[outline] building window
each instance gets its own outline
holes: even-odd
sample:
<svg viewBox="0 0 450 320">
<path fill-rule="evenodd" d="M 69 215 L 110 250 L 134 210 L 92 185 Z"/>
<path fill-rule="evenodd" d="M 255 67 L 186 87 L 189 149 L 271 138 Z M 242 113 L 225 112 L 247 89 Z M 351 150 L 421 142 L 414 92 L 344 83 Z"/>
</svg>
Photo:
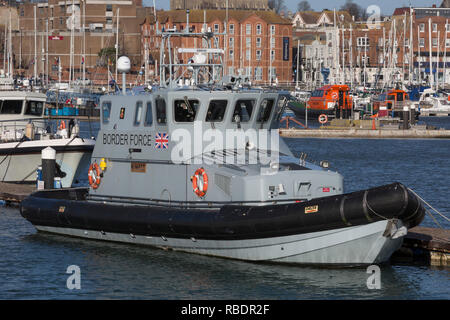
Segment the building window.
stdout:
<svg viewBox="0 0 450 320">
<path fill-rule="evenodd" d="M 277 26 L 273 25 L 271 27 L 271 34 L 274 35 L 275 35 L 275 32 L 276 28 L 275 27 Z"/>
<path fill-rule="evenodd" d="M 214 46 L 215 48 L 219 48 L 219 37 L 214 37 Z"/>
<path fill-rule="evenodd" d="M 251 35 L 251 29 L 252 31 L 251 24 L 247 24 L 246 27 L 246 33 L 247 35 Z"/>
<path fill-rule="evenodd" d="M 107 4 L 106 7 L 106 11 L 112 11 L 112 4 Z"/>
<path fill-rule="evenodd" d="M 437 47 L 438 45 L 438 39 L 436 38 L 432 38 L 432 45 L 433 47 Z"/>
<path fill-rule="evenodd" d="M 250 61 L 251 57 L 251 49 L 246 49 L 246 60 L 249 61 Z"/>
<path fill-rule="evenodd" d="M 419 30 L 420 32 L 424 32 L 425 30 L 425 24 L 423 23 L 422 22 L 419 26 Z"/>
<path fill-rule="evenodd" d="M 271 48 L 274 48 L 275 46 L 275 38 L 271 38 Z"/>
<path fill-rule="evenodd" d="M 424 38 L 420 38 L 419 41 L 419 45 L 420 47 L 424 47 L 425 45 L 425 39 Z"/>
<path fill-rule="evenodd" d="M 255 70 L 255 80 L 258 81 L 262 81 L 263 79 L 263 71 L 262 67 L 256 67 Z"/>
<path fill-rule="evenodd" d="M 229 50 L 229 58 L 230 60 L 234 60 L 234 50 Z"/>
<path fill-rule="evenodd" d="M 256 50 L 256 60 L 259 61 L 261 60 L 261 50 Z"/>
<path fill-rule="evenodd" d="M 450 48 L 450 39 L 447 38 L 445 42 L 446 44 L 445 43 L 446 48 Z"/>
<path fill-rule="evenodd" d="M 261 46 L 261 38 L 256 38 L 256 47 L 260 48 Z"/>
<path fill-rule="evenodd" d="M 432 25 L 432 30 L 433 32 L 437 32 L 438 30 L 437 29 L 437 25 L 438 24 L 434 23 Z"/>
<path fill-rule="evenodd" d="M 368 37 L 358 37 L 357 40 L 357 46 L 362 47 L 367 47 L 369 46 L 369 42 L 370 42 Z"/>
<path fill-rule="evenodd" d="M 246 46 L 247 48 L 251 47 L 251 39 L 252 38 L 248 37 L 246 39 Z"/>
<path fill-rule="evenodd" d="M 229 46 L 230 48 L 234 48 L 234 38 L 229 38 Z"/>
<path fill-rule="evenodd" d="M 229 28 L 229 32 L 230 34 L 234 34 L 234 24 L 230 24 Z"/>
<path fill-rule="evenodd" d="M 228 70 L 228 74 L 230 75 L 234 75 L 234 67 L 229 67 Z"/>
<path fill-rule="evenodd" d="M 262 33 L 262 28 L 261 24 L 257 24 L 256 27 L 256 33 L 257 35 L 261 35 Z"/>
<path fill-rule="evenodd" d="M 219 33 L 220 29 L 219 31 L 219 24 L 214 24 L 214 33 Z"/>
<path fill-rule="evenodd" d="M 409 48 L 409 40 L 407 37 L 404 42 L 404 46 Z"/>
<path fill-rule="evenodd" d="M 275 80 L 277 76 L 276 73 L 276 68 L 274 67 L 273 66 L 271 70 L 269 70 L 269 72 L 271 71 L 271 76 L 272 80 Z M 269 74 L 269 80 L 270 78 L 270 73 Z"/>
<path fill-rule="evenodd" d="M 275 50 L 271 50 L 271 61 L 274 61 L 275 59 Z"/>
</svg>

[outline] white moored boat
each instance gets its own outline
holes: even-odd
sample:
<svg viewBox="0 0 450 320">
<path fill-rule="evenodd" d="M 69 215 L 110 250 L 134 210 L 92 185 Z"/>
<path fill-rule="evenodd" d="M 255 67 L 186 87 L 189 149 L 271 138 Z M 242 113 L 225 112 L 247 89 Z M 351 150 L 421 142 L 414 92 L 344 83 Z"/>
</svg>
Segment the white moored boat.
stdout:
<svg viewBox="0 0 450 320">
<path fill-rule="evenodd" d="M 0 95 L 0 182 L 23 183 L 34 183 L 36 179 L 36 171 L 41 163 L 41 151 L 47 147 L 52 147 L 56 152 L 56 159 L 58 171 L 56 176 L 61 178 L 62 187 L 71 187 L 81 173 L 87 171 L 95 140 L 78 138 L 79 126 L 73 120 L 66 129 L 65 122 L 61 122 L 59 128 L 52 129 L 52 124 L 44 119 L 44 110 L 46 95 L 41 93 L 22 91 L 2 91 Z"/>
</svg>

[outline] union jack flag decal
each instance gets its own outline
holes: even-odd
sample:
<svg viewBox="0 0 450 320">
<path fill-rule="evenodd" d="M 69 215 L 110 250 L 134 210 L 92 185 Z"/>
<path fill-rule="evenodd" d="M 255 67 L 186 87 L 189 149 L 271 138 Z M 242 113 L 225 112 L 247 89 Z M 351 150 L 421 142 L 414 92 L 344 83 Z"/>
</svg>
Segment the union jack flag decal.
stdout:
<svg viewBox="0 0 450 320">
<path fill-rule="evenodd" d="M 155 139 L 155 148 L 158 149 L 166 149 L 168 148 L 169 138 L 168 134 L 166 133 L 157 133 Z"/>
</svg>

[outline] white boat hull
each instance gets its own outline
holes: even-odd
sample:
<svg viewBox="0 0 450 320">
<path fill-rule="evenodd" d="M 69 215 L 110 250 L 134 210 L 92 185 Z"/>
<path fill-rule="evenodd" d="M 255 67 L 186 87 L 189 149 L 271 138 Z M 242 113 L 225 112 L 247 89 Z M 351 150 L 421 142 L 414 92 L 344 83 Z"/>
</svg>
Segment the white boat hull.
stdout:
<svg viewBox="0 0 450 320">
<path fill-rule="evenodd" d="M 130 243 L 157 247 L 161 248 L 213 256 L 250 261 L 261 261 L 283 263 L 341 265 L 363 265 L 387 262 L 390 257 L 402 244 L 402 235 L 396 238 L 390 230 L 392 225 L 389 221 L 385 220 L 360 226 L 288 236 L 259 239 L 239 240 L 218 240 L 184 239 L 142 236 L 129 234 L 109 233 L 98 231 L 42 226 L 35 226 L 39 231 L 99 240 Z M 396 228 L 400 228 L 402 223 L 398 222 Z"/>
<path fill-rule="evenodd" d="M 87 176 L 80 176 L 89 166 L 93 147 L 95 143 L 95 140 L 75 138 L 77 139 L 66 139 L 44 140 L 8 143 L 4 143 L 0 144 L 0 181 L 14 183 L 36 183 L 36 170 L 41 164 L 41 151 L 47 147 L 52 147 L 57 149 L 56 158 L 56 163 L 60 165 L 61 170 L 67 174 L 61 181 L 63 187 L 70 187 L 80 178 L 86 178 Z"/>
</svg>

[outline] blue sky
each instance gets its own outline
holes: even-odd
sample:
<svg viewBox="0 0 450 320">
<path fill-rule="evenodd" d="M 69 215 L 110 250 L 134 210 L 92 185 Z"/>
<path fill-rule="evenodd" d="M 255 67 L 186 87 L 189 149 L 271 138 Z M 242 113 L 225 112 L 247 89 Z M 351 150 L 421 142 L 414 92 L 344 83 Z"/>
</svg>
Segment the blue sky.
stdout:
<svg viewBox="0 0 450 320">
<path fill-rule="evenodd" d="M 371 5 L 378 5 L 381 9 L 383 15 L 391 15 L 396 7 L 407 7 L 411 5 L 414 7 L 430 7 L 434 4 L 440 6 L 443 0 L 373 0 L 353 0 L 361 6 L 366 8 Z M 340 8 L 347 0 L 308 0 L 312 8 L 317 11 L 320 11 L 325 8 L 330 9 L 336 8 Z M 166 10 L 170 9 L 170 0 L 155 0 L 157 8 L 161 8 Z M 297 5 L 301 0 L 284 0 L 285 4 L 289 10 L 295 12 Z M 153 5 L 153 0 L 144 0 L 144 5 Z M 226 1 L 224 0 L 218 0 L 221 1 Z"/>
</svg>

